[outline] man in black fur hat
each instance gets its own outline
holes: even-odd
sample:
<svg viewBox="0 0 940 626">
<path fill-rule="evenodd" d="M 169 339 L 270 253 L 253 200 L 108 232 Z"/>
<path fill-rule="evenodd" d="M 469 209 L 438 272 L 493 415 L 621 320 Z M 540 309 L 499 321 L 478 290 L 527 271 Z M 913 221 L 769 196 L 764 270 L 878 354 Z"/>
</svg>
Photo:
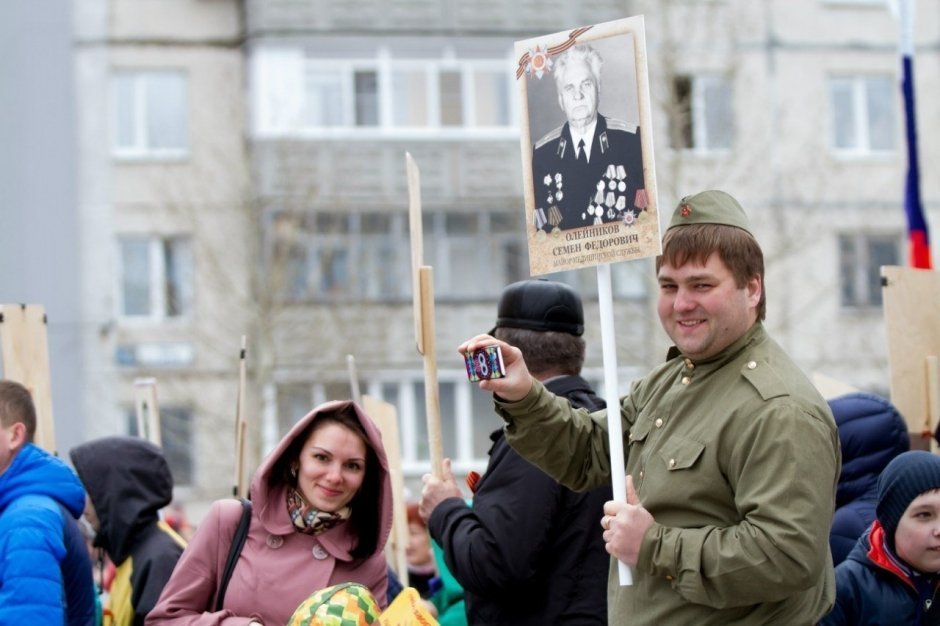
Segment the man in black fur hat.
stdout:
<svg viewBox="0 0 940 626">
<path fill-rule="evenodd" d="M 565 488 L 517 454 L 506 442 L 502 428 L 494 430 L 487 469 L 475 484 L 472 506 L 467 505 L 445 459 L 443 477 L 425 476 L 419 512 L 427 521 L 432 537 L 442 546 L 447 566 L 465 590 L 468 623 L 493 625 L 606 624 L 606 584 L 609 560 L 598 523 L 605 502 L 611 498 L 610 486 L 579 494 Z M 566 284 L 541 280 L 527 280 L 508 285 L 500 297 L 496 326 L 490 333 L 521 350 L 533 376 L 575 406 L 597 410 L 605 405 L 580 374 L 585 355 L 583 310 L 579 295 Z"/>
</svg>

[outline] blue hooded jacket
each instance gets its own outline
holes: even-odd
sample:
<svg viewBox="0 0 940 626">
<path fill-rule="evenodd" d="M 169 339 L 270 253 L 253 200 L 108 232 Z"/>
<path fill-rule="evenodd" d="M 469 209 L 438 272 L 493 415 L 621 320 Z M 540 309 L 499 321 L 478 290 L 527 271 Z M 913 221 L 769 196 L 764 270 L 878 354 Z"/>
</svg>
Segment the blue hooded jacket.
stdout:
<svg viewBox="0 0 940 626">
<path fill-rule="evenodd" d="M 857 392 L 830 399 L 829 403 L 838 428 L 842 458 L 842 465 L 837 488 L 836 508 L 830 533 L 830 546 L 834 565 L 841 563 L 848 555 L 858 540 L 871 525 L 875 518 L 875 506 L 877 502 L 877 482 L 882 471 L 894 457 L 910 449 L 910 441 L 906 422 L 892 403 L 881 397 L 867 393 Z"/>
<path fill-rule="evenodd" d="M 84 511 L 85 492 L 76 474 L 60 460 L 29 442 L 18 452 L 5 472 L 0 475 L 0 624 L 64 624 L 65 608 L 62 563 L 66 556 L 64 511 L 76 518 Z"/>
</svg>

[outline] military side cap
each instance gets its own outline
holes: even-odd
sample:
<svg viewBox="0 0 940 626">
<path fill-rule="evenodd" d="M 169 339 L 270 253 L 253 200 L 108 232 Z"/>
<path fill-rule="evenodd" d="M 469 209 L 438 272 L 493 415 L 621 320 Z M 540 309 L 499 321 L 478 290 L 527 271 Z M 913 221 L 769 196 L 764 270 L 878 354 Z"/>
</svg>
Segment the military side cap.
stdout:
<svg viewBox="0 0 940 626">
<path fill-rule="evenodd" d="M 512 283 L 504 289 L 499 300 L 496 325 L 491 333 L 497 328 L 502 327 L 525 329 L 537 331 L 552 331 L 563 332 L 578 336 L 583 335 L 584 323 L 582 302 L 575 290 L 566 284 L 542 279 L 534 279 Z"/>
<path fill-rule="evenodd" d="M 716 190 L 707 190 L 681 199 L 673 214 L 667 230 L 674 227 L 695 224 L 716 224 L 737 227 L 753 235 L 748 217 L 739 203 L 731 196 L 724 192 Z"/>
</svg>

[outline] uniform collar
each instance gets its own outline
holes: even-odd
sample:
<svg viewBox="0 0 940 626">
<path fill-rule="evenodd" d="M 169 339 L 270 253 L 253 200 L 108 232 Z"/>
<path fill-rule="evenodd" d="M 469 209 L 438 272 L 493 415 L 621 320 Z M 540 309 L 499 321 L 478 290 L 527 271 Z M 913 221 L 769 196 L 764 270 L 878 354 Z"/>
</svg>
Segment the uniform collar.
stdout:
<svg viewBox="0 0 940 626">
<path fill-rule="evenodd" d="M 583 139 L 585 152 L 588 161 L 590 161 L 592 144 L 598 122 L 598 116 L 595 116 L 595 120 L 589 125 L 583 133 L 578 133 L 569 123 L 569 129 L 572 139 L 572 146 L 574 150 L 575 158 L 577 158 L 577 148 L 579 140 Z"/>
<path fill-rule="evenodd" d="M 762 322 L 758 320 L 751 327 L 744 335 L 716 355 L 710 358 L 698 361 L 691 359 L 687 360 L 695 365 L 711 365 L 720 366 L 733 359 L 743 350 L 752 343 L 763 339 L 766 335 Z M 683 356 L 681 352 L 677 347 L 673 345 L 667 351 L 667 361 L 679 357 Z"/>
</svg>

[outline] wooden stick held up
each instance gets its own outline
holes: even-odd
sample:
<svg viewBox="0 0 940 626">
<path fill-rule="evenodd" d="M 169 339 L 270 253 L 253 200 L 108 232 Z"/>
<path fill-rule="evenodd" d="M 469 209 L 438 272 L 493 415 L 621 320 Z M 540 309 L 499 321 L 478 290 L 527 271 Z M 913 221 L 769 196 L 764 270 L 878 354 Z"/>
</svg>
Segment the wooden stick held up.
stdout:
<svg viewBox="0 0 940 626">
<path fill-rule="evenodd" d="M 134 380 L 137 427 L 138 431 L 138 436 L 151 442 L 162 448 L 161 419 L 156 389 L 157 383 L 156 378 L 149 378 L 138 378 Z"/>
<path fill-rule="evenodd" d="M 420 177 L 418 167 L 410 154 L 406 153 L 406 163 L 409 197 L 409 218 L 411 242 L 413 303 L 416 331 L 416 343 L 418 351 L 424 358 L 426 416 L 429 442 L 428 442 L 432 473 L 441 476 L 443 458 L 440 417 L 439 395 L 434 338 L 433 272 L 431 267 L 423 264 L 423 236 L 420 193 Z"/>
<path fill-rule="evenodd" d="M 244 415 L 246 376 L 246 348 L 247 338 L 244 334 L 241 339 L 241 347 L 239 361 L 239 380 L 236 409 L 235 430 L 235 471 L 233 485 L 233 497 L 246 497 L 247 493 L 244 477 L 244 467 L 245 445 L 247 425 Z"/>
<path fill-rule="evenodd" d="M 436 476 L 442 476 L 442 463 L 443 459 L 438 381 L 435 347 L 435 340 L 433 286 L 433 272 L 431 266 L 421 266 L 420 271 L 420 279 L 423 344 L 425 349 L 424 355 L 425 396 L 429 451 L 431 462 L 432 473 Z"/>
<path fill-rule="evenodd" d="M 360 389 L 358 375 L 355 363 L 355 359 L 352 354 L 348 354 L 346 358 L 348 371 L 350 380 L 351 394 L 351 399 L 358 405 L 362 406 L 362 395 Z"/>
<path fill-rule="evenodd" d="M 362 408 L 376 424 L 381 432 L 389 468 L 392 491 L 392 532 L 386 547 L 387 557 L 405 588 L 409 585 L 408 568 L 406 549 L 409 539 L 409 534 L 400 447 L 400 439 L 397 414 L 395 406 L 367 394 L 362 396 Z"/>
</svg>

